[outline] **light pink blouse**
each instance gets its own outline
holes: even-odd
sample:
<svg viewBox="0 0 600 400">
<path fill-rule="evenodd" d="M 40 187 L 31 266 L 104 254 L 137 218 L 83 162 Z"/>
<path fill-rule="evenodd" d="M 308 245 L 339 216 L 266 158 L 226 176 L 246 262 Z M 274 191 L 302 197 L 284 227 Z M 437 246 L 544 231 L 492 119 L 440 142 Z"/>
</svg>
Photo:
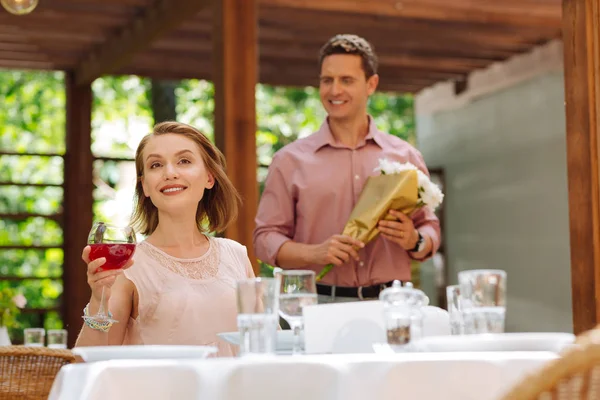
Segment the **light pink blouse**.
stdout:
<svg viewBox="0 0 600 400">
<path fill-rule="evenodd" d="M 248 258 L 246 247 L 232 240 L 221 238 L 209 238 L 209 250 L 201 257 L 193 259 L 182 259 L 171 256 L 146 241 L 141 242 L 137 247 L 134 257 L 135 262 L 132 267 L 124 271 L 125 275 L 136 286 L 139 297 L 138 316 L 135 320 L 130 318 L 125 337 L 124 344 L 212 345 L 218 348 L 218 356 L 233 356 L 236 352 L 235 348 L 217 337 L 217 333 L 237 331 L 236 281 L 255 276 Z"/>
</svg>

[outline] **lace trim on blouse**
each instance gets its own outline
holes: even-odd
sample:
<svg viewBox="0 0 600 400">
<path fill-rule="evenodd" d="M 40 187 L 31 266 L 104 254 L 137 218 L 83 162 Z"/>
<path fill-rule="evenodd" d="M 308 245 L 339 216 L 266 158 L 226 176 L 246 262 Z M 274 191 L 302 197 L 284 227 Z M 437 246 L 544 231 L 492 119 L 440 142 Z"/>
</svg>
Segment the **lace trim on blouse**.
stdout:
<svg viewBox="0 0 600 400">
<path fill-rule="evenodd" d="M 183 277 L 190 279 L 199 280 L 213 278 L 217 275 L 219 269 L 220 257 L 220 252 L 218 251 L 216 242 L 212 239 L 208 237 L 209 243 L 209 248 L 205 254 L 198 258 L 188 259 L 177 258 L 169 255 L 153 245 L 145 241 L 140 243 L 163 267 Z"/>
</svg>

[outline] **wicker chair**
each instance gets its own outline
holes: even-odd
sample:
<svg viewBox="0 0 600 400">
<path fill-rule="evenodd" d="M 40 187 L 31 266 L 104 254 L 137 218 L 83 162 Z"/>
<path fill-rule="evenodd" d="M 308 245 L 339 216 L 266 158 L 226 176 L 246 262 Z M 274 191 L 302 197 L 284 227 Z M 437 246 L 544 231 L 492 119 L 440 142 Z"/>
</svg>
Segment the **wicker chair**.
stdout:
<svg viewBox="0 0 600 400">
<path fill-rule="evenodd" d="M 30 400 L 47 399 L 56 375 L 62 366 L 76 361 L 70 350 L 50 349 L 44 347 L 0 346 L 0 400 L 8 399 L 15 400 Z"/>
<path fill-rule="evenodd" d="M 577 339 L 575 345 L 564 351 L 558 359 L 554 360 L 524 379 L 510 390 L 502 399 L 507 400 L 600 400 L 600 332 L 597 328 L 580 335 Z"/>
</svg>

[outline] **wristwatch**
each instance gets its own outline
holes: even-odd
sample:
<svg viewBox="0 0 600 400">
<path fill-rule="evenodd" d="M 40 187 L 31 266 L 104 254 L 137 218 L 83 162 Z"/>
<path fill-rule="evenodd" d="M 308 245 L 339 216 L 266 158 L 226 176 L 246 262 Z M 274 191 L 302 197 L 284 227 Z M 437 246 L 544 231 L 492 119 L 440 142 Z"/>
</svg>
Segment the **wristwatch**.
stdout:
<svg viewBox="0 0 600 400">
<path fill-rule="evenodd" d="M 423 251 L 425 249 L 425 245 L 426 243 L 421 233 L 417 231 L 418 233 L 418 239 L 413 249 L 409 250 L 409 252 L 416 253 Z"/>
</svg>

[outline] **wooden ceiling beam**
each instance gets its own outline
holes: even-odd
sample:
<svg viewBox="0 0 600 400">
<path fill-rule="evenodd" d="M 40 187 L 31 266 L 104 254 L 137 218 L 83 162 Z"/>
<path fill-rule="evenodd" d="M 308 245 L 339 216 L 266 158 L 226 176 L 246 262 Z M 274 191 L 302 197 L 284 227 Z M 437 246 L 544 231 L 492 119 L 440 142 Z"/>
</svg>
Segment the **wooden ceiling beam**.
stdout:
<svg viewBox="0 0 600 400">
<path fill-rule="evenodd" d="M 456 57 L 473 58 L 484 58 L 496 60 L 502 60 L 518 52 L 526 51 L 536 44 L 537 40 L 527 40 L 515 37 L 505 37 L 487 38 L 476 34 L 467 36 L 440 35 L 410 35 L 395 41 L 390 41 L 378 36 L 372 41 L 378 54 L 390 53 L 394 54 L 408 51 L 421 54 L 434 53 L 440 53 L 444 55 L 456 54 Z M 326 35 L 317 36 L 317 32 L 289 35 L 291 30 L 261 28 L 259 35 L 261 49 L 266 46 L 282 48 L 283 52 L 290 48 L 302 48 L 308 57 L 311 53 L 316 60 L 320 48 L 326 39 Z M 152 49 L 161 50 L 202 51 L 209 48 L 212 39 L 208 32 L 184 33 L 178 31 L 152 44 Z M 388 39 L 392 33 L 387 34 Z"/>
<path fill-rule="evenodd" d="M 331 36 L 340 32 L 352 32 L 364 36 L 374 44 L 378 53 L 394 52 L 395 48 L 418 49 L 430 48 L 439 51 L 457 51 L 463 54 L 483 52 L 488 54 L 497 53 L 492 58 L 500 60 L 554 38 L 560 38 L 560 26 L 545 29 L 533 27 L 512 27 L 490 24 L 464 24 L 441 22 L 429 22 L 421 20 L 410 20 L 399 18 L 387 18 L 357 15 L 329 13 L 301 10 L 295 11 L 291 16 L 280 9 L 275 10 L 269 9 L 262 11 L 259 39 L 262 46 L 267 42 L 280 43 L 285 47 L 297 44 L 310 46 L 315 54 L 325 41 Z M 178 39 L 193 41 L 198 39 L 210 41 L 211 22 L 196 17 L 192 23 L 185 24 L 166 39 L 173 45 L 184 46 Z M 327 13 L 329 17 L 322 16 Z"/>
<path fill-rule="evenodd" d="M 136 74 L 142 76 L 160 79 L 166 78 L 173 79 L 212 79 L 212 61 L 210 53 L 196 57 L 177 57 L 173 55 L 169 55 L 148 52 L 135 56 L 131 65 L 120 70 L 119 74 Z M 318 86 L 318 72 L 316 64 L 302 61 L 291 62 L 285 59 L 270 59 L 260 58 L 259 83 L 282 85 L 287 82 L 287 86 Z M 437 81 L 443 81 L 464 77 L 465 72 L 450 72 L 430 71 L 419 68 L 399 68 L 383 66 L 380 69 L 380 84 L 381 90 L 397 90 L 392 88 L 397 88 L 403 85 L 418 85 L 424 88 Z M 174 60 L 174 62 L 165 62 L 165 60 Z"/>
<path fill-rule="evenodd" d="M 24 42 L 12 42 L 4 41 L 0 38 L 0 49 L 3 51 L 9 51 L 32 52 L 38 52 L 41 50 L 37 46 Z"/>
<path fill-rule="evenodd" d="M 292 12 L 297 9 L 339 12 L 390 17 L 398 17 L 436 21 L 450 21 L 484 23 L 495 23 L 504 25 L 549 27 L 561 25 L 561 9 L 560 4 L 548 12 L 548 7 L 544 7 L 541 12 L 536 12 L 536 7 L 502 7 L 503 2 L 474 1 L 464 2 L 434 2 L 423 0 L 326 0 L 261 0 L 259 4 L 263 7 L 276 7 L 287 8 Z"/>
<path fill-rule="evenodd" d="M 148 4 L 150 0 L 54 0 L 50 2 L 54 7 L 63 6 L 72 6 L 80 4 L 88 6 L 93 5 L 101 5 L 105 4 L 123 6 L 143 6 Z"/>
<path fill-rule="evenodd" d="M 177 27 L 184 20 L 193 16 L 201 9 L 210 4 L 212 0 L 196 0 L 192 1 L 180 0 L 156 0 L 152 7 L 148 7 L 144 15 L 135 18 L 128 26 L 109 38 L 97 49 L 92 51 L 75 70 L 75 79 L 78 84 L 88 83 L 105 74 L 113 73 L 130 61 L 133 55 L 149 47 L 154 40 Z"/>
<path fill-rule="evenodd" d="M 355 28 L 369 28 L 373 30 L 404 30 L 409 31 L 438 30 L 456 32 L 466 34 L 476 32 L 515 33 L 530 35 L 544 35 L 561 28 L 560 19 L 556 24 L 547 26 L 538 26 L 526 24 L 522 25 L 516 25 L 486 21 L 480 22 L 466 19 L 460 20 L 413 18 L 400 15 L 383 16 L 367 12 L 358 14 L 354 13 L 327 11 L 308 8 L 297 8 L 290 14 L 290 9 L 279 7 L 270 7 L 261 9 L 261 25 L 266 25 L 283 28 L 290 26 L 308 28 L 319 27 L 325 29 L 332 26 L 335 30 L 341 27 L 353 28 L 347 32 L 353 32 Z M 521 9 L 522 13 L 534 13 L 539 7 L 531 5 L 530 7 Z M 445 2 L 446 7 L 455 2 Z M 436 7 L 436 9 L 444 8 L 443 4 Z M 416 0 L 421 4 L 423 0 Z M 352 4 L 349 0 L 346 4 Z"/>
<path fill-rule="evenodd" d="M 26 33 L 4 33 L 0 25 L 0 40 L 12 38 L 21 40 L 27 42 L 33 40 L 34 44 L 46 42 L 68 42 L 74 45 L 78 44 L 86 46 L 101 43 L 102 37 L 97 34 L 67 29 L 60 32 L 44 29 L 28 29 Z"/>
<path fill-rule="evenodd" d="M 483 68 L 496 60 L 490 59 L 476 59 L 455 57 L 450 55 L 444 56 L 437 56 L 433 53 L 425 56 L 407 53 L 394 55 L 385 55 L 379 57 L 380 68 L 402 70 L 408 69 L 457 73 L 466 73 L 474 69 Z M 261 64 L 274 64 L 287 65 L 290 69 L 307 70 L 313 72 L 316 79 L 318 72 L 318 65 L 316 52 L 306 47 L 293 45 L 286 47 L 275 46 L 266 44 L 260 46 L 259 53 Z M 195 50 L 184 53 L 181 49 L 175 50 L 152 51 L 151 54 L 162 63 L 166 60 L 174 60 L 178 63 L 208 62 L 211 57 L 210 44 L 198 43 Z"/>
<path fill-rule="evenodd" d="M 103 13 L 118 14 L 130 13 L 134 10 L 138 10 L 151 4 L 153 0 L 68 0 L 53 0 L 51 1 L 41 1 L 36 11 L 41 10 L 71 11 L 75 10 L 90 11 Z"/>
<path fill-rule="evenodd" d="M 62 12 L 51 10 L 36 10 L 25 18 L 7 13 L 0 13 L 0 23 L 8 25 L 27 27 L 34 25 L 50 26 L 55 27 L 60 26 L 65 23 L 78 24 L 86 23 L 95 26 L 117 26 L 128 22 L 132 18 L 128 15 L 103 14 L 92 12 L 76 11 Z"/>
<path fill-rule="evenodd" d="M 202 69 L 194 68 L 178 68 L 174 63 L 161 67 L 141 63 L 136 66 L 129 67 L 119 73 L 127 75 L 135 75 L 157 79 L 200 79 L 211 80 L 213 72 L 209 64 L 204 65 Z M 293 73 L 269 72 L 269 67 L 265 72 L 263 67 L 259 74 L 259 83 L 276 86 L 301 87 L 316 87 L 318 80 L 313 77 L 308 77 Z M 394 81 L 388 79 L 381 81 L 378 91 L 385 92 L 411 92 L 415 93 L 424 88 L 440 80 L 452 79 L 452 76 L 445 76 L 437 77 L 434 75 L 429 78 L 424 75 L 417 78 L 405 77 L 402 82 Z"/>
<path fill-rule="evenodd" d="M 561 28 L 560 19 L 556 20 L 556 24 L 545 27 L 526 25 L 518 26 L 486 22 L 434 20 L 414 19 L 399 17 L 384 17 L 371 14 L 355 14 L 331 12 L 309 9 L 296 9 L 291 14 L 287 8 L 263 8 L 261 12 L 260 27 L 261 31 L 275 31 L 286 39 L 297 39 L 301 36 L 315 37 L 321 42 L 334 34 L 345 32 L 361 33 L 368 38 L 377 32 L 381 32 L 388 39 L 402 33 L 413 34 L 418 32 L 429 33 L 446 33 L 455 37 L 473 36 L 515 38 L 522 38 L 537 39 L 543 37 L 559 35 Z M 194 19 L 182 24 L 177 33 L 210 33 L 212 29 L 212 20 L 198 13 Z M 530 7 L 522 11 L 528 13 L 536 7 Z M 406 39 L 401 36 L 400 40 Z"/>
<path fill-rule="evenodd" d="M 0 59 L 0 69 L 23 70 L 49 70 L 60 69 L 56 64 L 49 61 L 29 60 L 19 60 L 17 61 Z"/>
</svg>

